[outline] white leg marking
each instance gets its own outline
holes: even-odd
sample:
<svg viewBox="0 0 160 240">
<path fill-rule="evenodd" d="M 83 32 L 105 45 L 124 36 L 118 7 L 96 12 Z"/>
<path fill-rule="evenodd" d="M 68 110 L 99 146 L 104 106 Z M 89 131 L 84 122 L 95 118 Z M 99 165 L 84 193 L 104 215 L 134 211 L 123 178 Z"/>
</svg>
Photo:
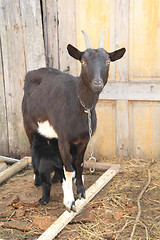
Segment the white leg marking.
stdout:
<svg viewBox="0 0 160 240">
<path fill-rule="evenodd" d="M 84 185 L 84 175 L 82 175 L 82 181 Z"/>
<path fill-rule="evenodd" d="M 64 172 L 66 180 L 63 179 L 62 187 L 64 195 L 64 197 L 63 202 L 67 209 L 70 210 L 71 210 L 72 207 L 74 211 L 75 209 L 75 203 L 73 191 L 72 186 L 72 177 L 73 173 L 71 172 L 67 172 L 64 167 Z"/>
<path fill-rule="evenodd" d="M 36 179 L 36 175 L 34 173 L 33 179 L 34 177 L 34 181 Z"/>
<path fill-rule="evenodd" d="M 74 177 L 73 179 L 75 186 L 76 184 L 76 177 Z M 82 182 L 84 185 L 84 175 L 82 175 Z"/>
<path fill-rule="evenodd" d="M 58 136 L 53 127 L 53 125 L 52 127 L 48 121 L 43 121 L 45 122 L 37 122 L 38 126 L 38 127 L 37 131 L 43 136 L 47 137 L 48 138 L 58 138 Z"/>
</svg>

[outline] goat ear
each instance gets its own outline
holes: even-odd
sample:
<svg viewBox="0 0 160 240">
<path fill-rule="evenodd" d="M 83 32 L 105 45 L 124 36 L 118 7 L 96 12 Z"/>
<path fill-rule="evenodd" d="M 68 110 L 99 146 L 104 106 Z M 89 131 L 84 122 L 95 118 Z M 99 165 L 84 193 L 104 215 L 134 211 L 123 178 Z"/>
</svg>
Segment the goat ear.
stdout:
<svg viewBox="0 0 160 240">
<path fill-rule="evenodd" d="M 68 44 L 67 48 L 68 52 L 70 55 L 71 56 L 76 59 L 80 61 L 82 56 L 83 52 L 80 51 L 76 48 L 70 44 Z"/>
<path fill-rule="evenodd" d="M 126 50 L 125 48 L 122 48 L 120 49 L 110 53 L 108 53 L 110 57 L 111 62 L 112 61 L 115 61 L 123 57 L 124 54 Z"/>
</svg>

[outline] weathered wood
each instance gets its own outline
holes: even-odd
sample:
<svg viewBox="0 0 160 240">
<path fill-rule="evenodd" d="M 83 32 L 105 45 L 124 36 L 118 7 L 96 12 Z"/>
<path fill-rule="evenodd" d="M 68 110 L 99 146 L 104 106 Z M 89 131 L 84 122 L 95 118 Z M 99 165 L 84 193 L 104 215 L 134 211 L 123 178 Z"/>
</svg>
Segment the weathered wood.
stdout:
<svg viewBox="0 0 160 240">
<path fill-rule="evenodd" d="M 7 164 L 5 162 L 1 162 L 0 160 L 0 172 L 4 171 L 7 167 Z"/>
<path fill-rule="evenodd" d="M 129 116 L 128 109 L 128 101 L 126 100 L 119 100 L 117 101 L 116 102 L 116 156 L 122 156 L 120 157 L 128 156 L 129 138 L 129 127 L 128 120 Z"/>
<path fill-rule="evenodd" d="M 66 211 L 49 227 L 38 239 L 39 240 L 50 240 L 54 239 L 63 228 L 78 214 L 82 211 L 84 207 L 100 190 L 116 175 L 119 170 L 119 166 L 114 165 L 116 166 L 110 168 L 93 184 L 90 188 L 86 190 L 86 199 L 76 200 L 76 208 L 77 210 L 78 211 L 69 213 L 70 212 Z"/>
<path fill-rule="evenodd" d="M 116 149 L 116 123 L 115 119 L 116 113 L 116 108 L 115 101 L 112 101 L 102 100 L 100 101 L 99 101 L 96 107 L 97 117 L 97 127 L 95 135 L 93 136 L 94 150 L 94 154 L 98 160 L 99 159 L 101 158 L 101 156 L 104 156 L 108 159 L 112 159 L 115 155 Z M 89 145 L 88 148 L 86 149 L 89 149 Z"/>
<path fill-rule="evenodd" d="M 105 49 L 109 52 L 114 51 L 116 47 L 116 20 L 115 15 L 116 9 L 116 0 L 109 1 L 110 5 L 109 6 L 109 16 L 114 16 L 114 17 L 109 18 L 108 22 L 109 26 L 109 30 L 106 34 L 106 37 L 109 38 L 110 44 L 109 48 Z M 116 66 L 115 62 L 113 65 L 111 62 L 109 72 L 109 80 L 113 82 L 115 82 L 116 78 Z"/>
<path fill-rule="evenodd" d="M 24 134 L 23 129 L 21 109 L 21 105 L 23 88 L 23 81 L 25 73 L 25 58 L 24 53 L 23 34 L 21 20 L 21 15 L 19 1 L 3 0 L 5 1 L 1 1 L 0 13 L 1 25 L 1 36 L 3 64 L 3 68 L 5 84 L 5 91 L 7 111 L 8 130 L 9 152 L 10 154 L 19 155 L 20 151 L 24 151 L 24 145 L 23 136 Z"/>
<path fill-rule="evenodd" d="M 1 138 L 0 149 L 0 154 L 9 154 L 8 143 L 8 134 L 7 117 L 7 111 L 5 91 L 5 81 L 3 71 L 3 63 L 2 52 L 1 37 L 0 39 L 0 134 Z M 0 24 L 0 30 L 1 28 L 1 22 Z"/>
<path fill-rule="evenodd" d="M 45 59 L 44 43 L 43 38 L 42 24 L 41 13 L 40 1 L 35 0 L 33 1 L 27 0 L 19 1 L 20 3 L 20 9 L 23 32 L 24 49 L 25 57 L 26 71 L 32 70 L 35 69 L 46 66 Z"/>
<path fill-rule="evenodd" d="M 160 19 L 160 0 L 154 1 L 146 0 L 148 1 L 129 1 L 130 7 L 130 16 L 129 21 L 130 25 L 129 30 L 130 30 L 129 35 L 129 77 L 130 81 L 142 82 L 143 81 L 158 81 L 159 83 L 160 77 L 160 69 L 159 65 L 160 61 L 160 29 L 159 25 Z"/>
<path fill-rule="evenodd" d="M 58 1 L 58 15 L 59 25 L 58 29 L 59 37 L 59 58 L 60 70 L 66 72 L 70 73 L 74 75 L 77 75 L 77 63 L 73 58 L 69 56 L 67 49 L 67 46 L 69 43 L 75 46 L 76 46 L 76 32 L 75 13 L 75 1 L 73 0 L 60 0 L 62 1 Z"/>
<path fill-rule="evenodd" d="M 21 170 L 29 164 L 29 162 L 30 158 L 26 157 L 25 157 L 18 162 L 13 164 L 13 165 L 2 172 L 0 174 L 0 184 L 15 174 Z"/>
<path fill-rule="evenodd" d="M 0 156 L 0 162 L 4 162 L 2 161 L 9 163 L 14 163 L 20 161 L 17 159 L 11 158 L 3 156 Z"/>
<path fill-rule="evenodd" d="M 95 163 L 91 161 L 92 162 L 88 161 L 85 160 L 84 163 L 84 169 L 88 169 L 96 167 L 94 168 L 97 170 L 105 171 L 109 169 L 109 168 L 120 167 L 119 165 L 115 164 L 106 163 L 100 162 L 95 162 Z"/>
<path fill-rule="evenodd" d="M 58 11 L 57 0 L 42 0 L 43 11 L 43 15 L 44 33 L 45 46 L 46 58 L 46 62 L 47 66 L 52 67 L 59 69 L 59 53 L 58 48 L 59 46 L 58 41 L 59 43 L 58 36 Z"/>
<path fill-rule="evenodd" d="M 105 88 L 101 94 L 100 95 L 100 99 L 115 100 L 128 100 L 147 101 L 160 101 L 160 93 L 159 95 L 160 89 L 160 84 L 155 82 L 141 82 L 143 83 L 138 82 L 134 83 L 135 82 L 128 82 L 124 83 L 122 82 L 118 82 L 114 83 L 108 82 Z"/>
<path fill-rule="evenodd" d="M 4 68 L 3 68 L 5 84 L 5 91 L 7 112 L 8 130 L 9 154 L 14 156 L 19 157 L 21 153 L 28 153 L 29 149 L 29 145 L 24 131 L 22 118 L 21 105 L 23 94 L 23 82 L 26 71 L 40 67 L 45 67 L 44 45 L 43 40 L 42 27 L 40 5 L 40 1 L 32 1 L 28 0 L 24 1 L 17 1 L 5 0 L 1 1 L 0 12 L 1 25 L 0 25 L 2 49 L 3 64 Z"/>
<path fill-rule="evenodd" d="M 130 132 L 129 137 L 129 154 L 135 158 L 139 158 L 158 159 L 160 158 L 160 133 L 159 135 L 160 130 L 160 126 L 159 122 L 160 116 L 160 102 L 134 102 L 134 101 L 129 103 L 129 128 Z"/>
<path fill-rule="evenodd" d="M 116 61 L 116 81 L 123 82 L 129 81 L 128 80 L 128 49 L 129 43 L 128 45 L 129 33 L 129 6 L 130 2 L 127 0 L 122 0 L 124 1 L 118 0 L 116 0 L 115 9 L 115 48 L 117 49 L 123 47 L 125 47 L 127 51 L 126 51 L 124 56 L 123 57 L 120 61 Z"/>
</svg>

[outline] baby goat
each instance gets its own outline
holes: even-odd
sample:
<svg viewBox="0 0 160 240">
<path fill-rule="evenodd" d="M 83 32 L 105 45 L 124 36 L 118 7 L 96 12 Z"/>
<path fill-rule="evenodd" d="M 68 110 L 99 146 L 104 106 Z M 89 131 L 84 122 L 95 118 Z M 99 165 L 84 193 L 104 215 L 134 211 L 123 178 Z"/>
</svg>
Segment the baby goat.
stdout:
<svg viewBox="0 0 160 240">
<path fill-rule="evenodd" d="M 68 210 L 75 210 L 75 202 L 72 187 L 72 182 L 73 172 L 75 171 L 77 191 L 79 198 L 85 198 L 85 191 L 82 179 L 83 163 L 83 159 L 86 148 L 89 141 L 88 118 L 87 114 L 85 110 L 90 109 L 91 113 L 92 131 L 94 134 L 96 127 L 96 116 L 95 107 L 100 94 L 108 80 L 108 76 L 110 61 L 114 61 L 119 59 L 125 54 L 125 47 L 110 53 L 103 48 L 103 37 L 104 31 L 101 37 L 100 44 L 98 49 L 92 49 L 88 35 L 84 32 L 87 48 L 83 53 L 69 44 L 67 47 L 68 53 L 74 58 L 81 62 L 81 72 L 79 77 L 75 77 L 52 68 L 42 68 L 28 72 L 25 77 L 24 96 L 22 105 L 24 125 L 25 130 L 32 148 L 33 167 L 36 175 L 36 181 L 41 182 L 43 189 L 42 203 L 49 201 L 50 185 L 49 175 L 52 170 L 60 170 L 61 174 L 64 167 L 64 173 L 62 185 L 64 196 L 64 204 Z M 43 144 L 47 147 L 36 149 L 36 145 L 39 140 L 41 147 Z M 52 151 L 51 155 L 47 155 L 47 151 Z M 56 143 L 54 138 L 58 138 Z"/>
</svg>

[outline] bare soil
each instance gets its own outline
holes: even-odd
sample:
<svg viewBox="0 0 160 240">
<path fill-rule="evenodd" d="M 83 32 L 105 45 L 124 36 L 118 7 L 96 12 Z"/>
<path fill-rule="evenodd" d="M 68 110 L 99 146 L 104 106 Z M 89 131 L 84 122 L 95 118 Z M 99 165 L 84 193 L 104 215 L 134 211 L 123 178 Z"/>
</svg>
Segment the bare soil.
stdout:
<svg viewBox="0 0 160 240">
<path fill-rule="evenodd" d="M 80 214 L 69 224 L 65 228 L 56 238 L 57 240 L 64 239 L 90 240 L 91 239 L 97 240 L 102 239 L 141 240 L 145 239 L 160 240 L 160 162 L 140 159 L 113 159 L 111 163 L 117 163 L 121 165 L 120 171 L 103 189 L 85 208 L 81 214 Z M 42 194 L 41 187 L 35 187 L 33 180 L 33 171 L 26 169 L 14 176 L 0 186 L 0 239 L 19 240 L 26 239 L 30 240 L 37 239 L 60 215 L 64 212 L 62 188 L 60 183 L 53 184 L 52 186 L 50 203 L 44 206 L 39 205 L 39 200 Z M 85 173 L 85 185 L 86 189 L 95 182 L 102 173 L 98 172 L 92 176 L 87 170 Z M 134 234 L 133 228 L 137 217 Z M 104 158 L 102 162 L 108 162 Z"/>
</svg>

